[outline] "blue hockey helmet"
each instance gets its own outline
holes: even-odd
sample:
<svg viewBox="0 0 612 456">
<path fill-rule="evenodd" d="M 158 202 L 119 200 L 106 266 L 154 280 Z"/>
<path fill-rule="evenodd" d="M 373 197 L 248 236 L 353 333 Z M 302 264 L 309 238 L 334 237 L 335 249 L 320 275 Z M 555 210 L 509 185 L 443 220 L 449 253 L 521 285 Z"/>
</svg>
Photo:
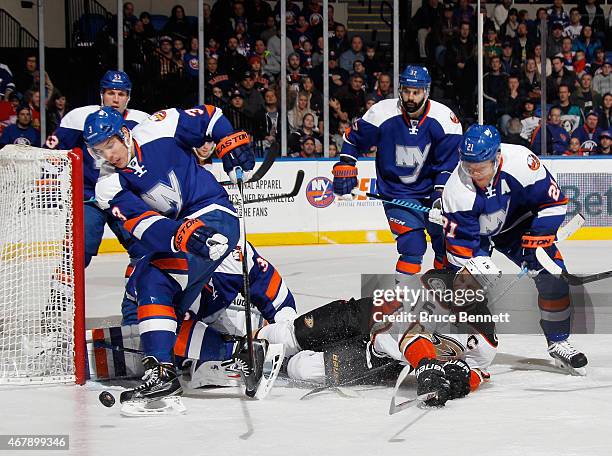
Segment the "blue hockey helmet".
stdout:
<svg viewBox="0 0 612 456">
<path fill-rule="evenodd" d="M 102 92 L 106 89 L 110 89 L 121 90 L 126 91 L 129 95 L 133 86 L 129 77 L 125 72 L 121 71 L 107 71 L 101 79 L 100 82 L 100 92 Z"/>
<path fill-rule="evenodd" d="M 461 161 L 469 163 L 477 163 L 494 160 L 500 150 L 501 142 L 500 134 L 494 126 L 488 125 L 480 125 L 476 124 L 469 127 L 463 136 L 459 149 L 460 157 Z"/>
<path fill-rule="evenodd" d="M 116 110 L 110 107 L 102 107 L 101 109 L 88 115 L 84 125 L 83 136 L 89 152 L 95 159 L 104 158 L 95 153 L 95 146 L 107 140 L 113 136 L 117 136 L 125 143 L 127 139 L 121 127 L 127 127 L 122 115 Z"/>
<path fill-rule="evenodd" d="M 399 77 L 400 103 L 404 110 L 409 113 L 414 113 L 420 110 L 427 100 L 429 96 L 431 81 L 431 77 L 426 67 L 414 65 L 407 65 Z M 424 93 L 423 100 L 418 105 L 407 101 L 402 94 L 402 88 L 412 88 L 423 89 Z"/>
</svg>

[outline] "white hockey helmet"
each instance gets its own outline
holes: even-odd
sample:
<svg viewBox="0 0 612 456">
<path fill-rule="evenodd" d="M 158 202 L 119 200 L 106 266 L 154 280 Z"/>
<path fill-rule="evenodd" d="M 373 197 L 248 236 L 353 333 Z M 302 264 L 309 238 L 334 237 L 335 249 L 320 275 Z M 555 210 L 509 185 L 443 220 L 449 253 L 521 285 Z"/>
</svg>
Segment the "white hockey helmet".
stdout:
<svg viewBox="0 0 612 456">
<path fill-rule="evenodd" d="M 502 277 L 502 272 L 493 262 L 490 257 L 484 256 L 478 256 L 469 259 L 457 274 L 460 274 L 465 271 L 469 272 L 479 284 L 482 287 L 486 290 L 490 290 L 495 287 L 495 283 Z"/>
</svg>

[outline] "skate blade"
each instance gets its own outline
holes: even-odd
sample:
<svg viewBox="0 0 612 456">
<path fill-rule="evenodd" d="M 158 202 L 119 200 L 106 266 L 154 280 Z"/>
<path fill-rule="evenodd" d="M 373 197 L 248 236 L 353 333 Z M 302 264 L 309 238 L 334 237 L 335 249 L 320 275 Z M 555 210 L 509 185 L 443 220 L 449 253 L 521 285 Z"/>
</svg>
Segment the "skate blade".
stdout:
<svg viewBox="0 0 612 456">
<path fill-rule="evenodd" d="M 586 367 L 575 368 L 554 357 L 554 362 L 556 367 L 563 372 L 564 372 L 573 376 L 586 376 L 587 372 L 586 371 Z"/>
<path fill-rule="evenodd" d="M 121 415 L 128 417 L 159 416 L 170 416 L 184 414 L 187 410 L 179 396 L 168 396 L 168 397 L 152 400 L 131 400 L 123 402 L 121 408 Z"/>
<path fill-rule="evenodd" d="M 264 358 L 263 374 L 260 380 L 254 397 L 259 400 L 261 400 L 265 398 L 271 390 L 281 368 L 284 357 L 284 344 L 269 344 L 265 359 Z"/>
</svg>

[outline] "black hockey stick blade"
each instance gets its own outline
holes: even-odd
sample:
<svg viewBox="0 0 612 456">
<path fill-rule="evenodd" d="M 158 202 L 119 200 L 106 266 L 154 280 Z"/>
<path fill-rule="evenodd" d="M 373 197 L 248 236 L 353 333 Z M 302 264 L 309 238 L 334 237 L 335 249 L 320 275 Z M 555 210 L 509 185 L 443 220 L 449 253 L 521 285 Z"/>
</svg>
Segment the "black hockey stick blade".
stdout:
<svg viewBox="0 0 612 456">
<path fill-rule="evenodd" d="M 302 185 L 305 175 L 304 170 L 298 170 L 295 182 L 294 187 L 291 192 L 268 197 L 264 197 L 252 199 L 245 201 L 245 204 L 250 204 L 276 200 L 278 199 L 294 197 L 298 194 Z"/>
<path fill-rule="evenodd" d="M 612 277 L 612 271 L 608 271 L 582 276 L 573 275 L 564 270 L 554 262 L 543 248 L 539 247 L 536 250 L 536 256 L 539 262 L 544 268 L 548 272 L 553 275 L 558 275 L 562 278 L 569 284 L 575 286 L 583 285 L 589 283 L 610 278 Z"/>
<path fill-rule="evenodd" d="M 249 180 L 244 183 L 250 183 L 258 181 L 265 176 L 275 161 L 278 156 L 278 151 L 270 149 L 264 159 L 262 163 Z M 229 180 L 220 182 L 221 185 L 225 186 L 230 185 L 234 185 L 232 181 Z"/>
</svg>

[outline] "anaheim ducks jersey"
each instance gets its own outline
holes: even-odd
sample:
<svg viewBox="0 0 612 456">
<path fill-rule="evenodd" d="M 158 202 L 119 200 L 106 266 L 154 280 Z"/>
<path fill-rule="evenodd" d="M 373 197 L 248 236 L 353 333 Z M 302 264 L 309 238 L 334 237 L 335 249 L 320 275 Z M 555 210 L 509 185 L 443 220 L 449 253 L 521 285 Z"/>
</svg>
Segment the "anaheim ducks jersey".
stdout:
<svg viewBox="0 0 612 456">
<path fill-rule="evenodd" d="M 348 155 L 357 159 L 360 153 L 368 151 L 373 145 L 377 147 L 376 159 L 377 185 L 378 192 L 384 196 L 404 199 L 429 197 L 435 187 L 443 187 L 458 162 L 458 147 L 462 138 L 462 129 L 458 119 L 452 111 L 442 104 L 432 100 L 427 101 L 423 115 L 418 119 L 409 119 L 400 108 L 398 98 L 379 101 L 374 105 L 345 132 L 341 154 Z"/>
<path fill-rule="evenodd" d="M 462 313 L 452 309 L 454 303 L 466 305 L 458 300 L 461 295 L 456 292 L 450 293 L 455 272 L 448 270 L 431 270 L 421 276 L 414 275 L 409 278 L 406 287 L 415 292 L 401 303 L 396 301 L 394 310 L 388 303 L 380 307 L 381 314 L 377 316 L 375 306 L 373 316 L 375 322 L 380 321 L 383 314 L 395 317 L 390 324 L 380 326 L 385 329 L 380 331 L 375 324 L 373 346 L 375 353 L 387 355 L 405 364 L 409 362 L 416 365 L 420 359 L 419 342 L 424 339 L 432 342 L 436 352 L 436 359 L 443 361 L 454 359 L 463 359 L 474 370 L 486 371 L 495 356 L 498 344 L 495 327 L 495 323 L 491 322 L 485 294 L 470 306 L 463 307 L 470 310 Z M 484 321 L 472 322 L 461 322 L 466 315 L 483 316 Z"/>
<path fill-rule="evenodd" d="M 105 163 L 102 167 L 99 179 L 96 185 L 96 199 L 102 209 L 110 209 L 115 217 L 123 220 L 125 229 L 138 239 L 143 241 L 150 250 L 156 252 L 172 252 L 171 241 L 182 219 L 187 217 L 194 218 L 216 209 L 236 215 L 226 192 L 211 173 L 199 165 L 192 151 L 192 147 L 199 147 L 207 140 L 218 142 L 233 132 L 233 128 L 220 109 L 213 106 L 205 105 L 188 110 L 170 109 L 158 112 L 150 116 L 132 131 L 133 143 L 133 156 L 125 168 L 119 169 Z"/>
<path fill-rule="evenodd" d="M 561 191 L 553 176 L 533 153 L 522 145 L 501 144 L 501 158 L 496 175 L 487 188 L 483 189 L 475 185 L 470 177 L 459 166 L 454 170 L 443 192 L 443 212 L 448 221 L 445 227 L 447 256 L 451 265 L 462 266 L 470 257 L 489 254 L 481 249 L 481 237 L 492 239 L 496 245 L 500 245 L 500 239 L 507 238 L 512 229 L 521 227 L 523 231 L 529 230 L 539 234 L 555 234 L 565 217 L 567 199 Z M 519 240 L 523 233 L 519 232 Z"/>
<path fill-rule="evenodd" d="M 75 148 L 81 148 L 83 157 L 84 191 L 85 202 L 95 199 L 95 187 L 99 174 L 101 163 L 97 163 L 88 152 L 83 137 L 84 124 L 88 115 L 99 110 L 101 106 L 95 105 L 90 105 L 74 109 L 63 117 L 60 124 L 56 129 L 47 139 L 45 143 L 45 148 L 61 150 L 71 150 Z M 132 129 L 147 118 L 148 114 L 138 110 L 129 109 L 124 111 L 124 119 L 128 128 Z"/>
</svg>

